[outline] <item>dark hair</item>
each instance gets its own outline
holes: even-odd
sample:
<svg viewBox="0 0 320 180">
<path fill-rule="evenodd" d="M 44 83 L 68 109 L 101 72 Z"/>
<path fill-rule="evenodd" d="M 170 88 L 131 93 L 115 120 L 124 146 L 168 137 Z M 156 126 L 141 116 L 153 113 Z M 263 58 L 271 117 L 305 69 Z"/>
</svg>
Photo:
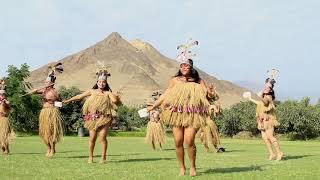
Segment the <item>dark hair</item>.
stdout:
<svg viewBox="0 0 320 180">
<path fill-rule="evenodd" d="M 265 80 L 265 83 L 271 82 L 270 83 L 272 86 L 273 89 L 274 85 L 276 82 L 274 79 L 268 78 Z"/>
<path fill-rule="evenodd" d="M 106 82 L 106 86 L 104 87 L 103 91 L 109 91 L 112 92 L 112 91 L 108 83 Z M 92 89 L 98 89 L 98 86 L 97 83 L 95 84 Z M 98 81 L 97 81 L 98 82 Z"/>
<path fill-rule="evenodd" d="M 190 73 L 190 75 L 192 82 L 200 83 L 200 77 L 198 71 L 191 66 Z M 176 77 L 183 76 L 182 72 L 181 74 L 180 68 L 179 70 L 174 77 Z M 189 81 L 188 78 L 187 81 Z"/>
<path fill-rule="evenodd" d="M 276 99 L 275 98 L 275 93 L 273 87 L 274 89 L 274 85 L 276 82 L 274 79 L 268 78 L 265 80 L 265 84 L 266 83 L 270 82 L 271 86 L 271 92 L 265 93 L 263 93 L 263 97 L 266 95 L 271 95 L 272 96 L 272 100 Z"/>
</svg>

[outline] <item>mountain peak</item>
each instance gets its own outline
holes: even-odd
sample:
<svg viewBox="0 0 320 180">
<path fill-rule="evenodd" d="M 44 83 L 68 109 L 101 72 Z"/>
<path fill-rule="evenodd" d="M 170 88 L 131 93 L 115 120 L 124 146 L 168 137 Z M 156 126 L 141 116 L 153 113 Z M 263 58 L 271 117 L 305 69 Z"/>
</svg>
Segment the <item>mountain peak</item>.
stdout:
<svg viewBox="0 0 320 180">
<path fill-rule="evenodd" d="M 123 46 L 124 44 L 128 44 L 128 42 L 122 38 L 122 36 L 117 32 L 113 32 L 102 41 L 97 44 L 102 45 L 106 47 L 112 47 Z"/>
</svg>

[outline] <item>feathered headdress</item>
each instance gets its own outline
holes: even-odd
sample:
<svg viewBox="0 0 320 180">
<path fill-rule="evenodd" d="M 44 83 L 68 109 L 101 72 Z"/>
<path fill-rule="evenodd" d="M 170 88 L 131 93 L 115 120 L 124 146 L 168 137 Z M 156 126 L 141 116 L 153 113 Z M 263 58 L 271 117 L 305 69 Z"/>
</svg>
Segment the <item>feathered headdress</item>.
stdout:
<svg viewBox="0 0 320 180">
<path fill-rule="evenodd" d="M 198 41 L 194 41 L 191 37 L 188 42 L 185 44 L 179 45 L 177 48 L 177 50 L 180 50 L 180 52 L 176 59 L 180 64 L 190 64 L 188 65 L 193 66 L 193 62 L 192 61 L 196 54 L 193 54 L 190 49 L 194 46 L 198 45 L 199 43 Z"/>
<path fill-rule="evenodd" d="M 267 71 L 267 75 L 268 77 L 266 81 L 263 89 L 261 93 L 259 94 L 267 94 L 273 92 L 274 92 L 273 89 L 274 85 L 276 82 L 276 80 L 275 80 L 277 76 L 280 71 L 276 69 L 272 69 Z"/>
<path fill-rule="evenodd" d="M 6 85 L 5 84 L 5 78 L 4 77 L 0 79 L 0 94 L 5 94 Z"/>
<path fill-rule="evenodd" d="M 103 63 L 99 61 L 98 62 L 98 66 L 96 71 L 97 79 L 100 80 L 106 80 L 107 78 L 108 77 L 112 75 L 108 72 L 108 68 L 109 70 L 111 66 L 110 65 L 106 65 Z"/>
<path fill-rule="evenodd" d="M 272 69 L 267 71 L 268 78 L 275 80 L 280 71 L 276 69 Z"/>
<path fill-rule="evenodd" d="M 48 71 L 49 71 L 47 76 L 46 81 L 50 81 L 51 83 L 55 83 L 56 78 L 55 74 L 57 73 L 55 72 L 62 73 L 64 71 L 62 65 L 62 63 L 58 63 L 56 64 L 48 67 Z"/>
</svg>

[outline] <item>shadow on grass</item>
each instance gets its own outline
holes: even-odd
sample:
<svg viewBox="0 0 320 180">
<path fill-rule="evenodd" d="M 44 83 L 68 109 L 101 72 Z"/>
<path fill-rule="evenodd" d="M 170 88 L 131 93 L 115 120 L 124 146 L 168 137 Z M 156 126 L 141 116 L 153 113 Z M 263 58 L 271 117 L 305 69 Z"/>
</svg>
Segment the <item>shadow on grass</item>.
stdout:
<svg viewBox="0 0 320 180">
<path fill-rule="evenodd" d="M 129 159 L 116 161 L 114 161 L 119 163 L 126 162 L 142 162 L 155 161 L 168 160 L 172 160 L 176 158 L 143 158 L 141 159 Z"/>
<path fill-rule="evenodd" d="M 10 154 L 14 155 L 31 155 L 42 154 L 46 154 L 46 152 L 44 151 L 42 152 L 25 152 L 13 153 Z M 60 154 L 66 153 L 81 152 L 85 152 L 83 151 L 60 151 L 62 152 L 58 151 L 55 153 Z"/>
<path fill-rule="evenodd" d="M 173 151 L 177 150 L 173 148 L 169 148 L 167 149 L 163 149 L 163 151 Z"/>
<path fill-rule="evenodd" d="M 246 167 L 238 167 L 222 168 L 208 169 L 202 173 L 200 174 L 206 174 L 223 173 L 235 173 L 242 172 L 259 171 L 263 171 L 262 168 L 262 166 L 250 166 Z"/>
<path fill-rule="evenodd" d="M 88 155 L 81 155 L 77 156 L 73 156 L 63 157 L 64 158 L 73 158 L 77 159 L 88 158 Z M 108 153 L 107 158 L 109 156 L 119 156 L 134 155 L 140 155 L 140 153 L 133 153 L 129 154 L 113 154 L 115 155 L 110 154 L 110 155 Z M 94 155 L 94 157 L 101 157 L 101 155 Z"/>
<path fill-rule="evenodd" d="M 284 160 L 290 160 L 301 159 L 302 158 L 314 156 L 315 155 L 304 155 L 292 156 L 288 155 L 290 156 L 286 156 L 285 155 Z"/>
<path fill-rule="evenodd" d="M 222 153 L 227 153 L 240 152 L 247 152 L 244 150 L 227 150 L 227 148 L 225 152 Z"/>
<path fill-rule="evenodd" d="M 87 155 L 81 155 L 79 156 L 75 156 L 61 157 L 64 158 L 70 158 L 73 159 L 71 158 L 77 159 L 81 159 L 90 157 Z M 101 157 L 101 155 L 95 155 L 92 157 Z"/>
<path fill-rule="evenodd" d="M 42 153 L 34 152 L 25 152 L 21 153 L 10 153 L 10 155 L 31 155 L 42 154 L 46 154 L 46 152 L 40 152 Z"/>
</svg>

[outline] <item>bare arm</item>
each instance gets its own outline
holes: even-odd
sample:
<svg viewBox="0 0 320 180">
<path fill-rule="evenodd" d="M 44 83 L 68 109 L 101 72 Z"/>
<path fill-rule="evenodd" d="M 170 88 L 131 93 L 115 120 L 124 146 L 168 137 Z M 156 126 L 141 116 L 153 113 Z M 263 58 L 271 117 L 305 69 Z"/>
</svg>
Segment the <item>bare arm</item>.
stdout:
<svg viewBox="0 0 320 180">
<path fill-rule="evenodd" d="M 218 100 L 219 98 L 219 96 L 213 83 L 210 83 L 209 87 L 207 89 L 207 87 L 204 80 L 202 78 L 200 81 L 200 84 L 205 92 L 207 93 L 207 97 L 208 99 L 212 99 L 215 98 L 213 99 Z"/>
<path fill-rule="evenodd" d="M 44 91 L 43 87 L 42 89 L 35 89 L 28 93 L 26 94 L 42 94 Z"/>
<path fill-rule="evenodd" d="M 109 97 L 113 103 L 119 103 L 120 102 L 120 98 L 119 95 L 117 95 L 111 92 L 110 91 L 108 95 Z"/>
<path fill-rule="evenodd" d="M 251 98 L 251 96 L 248 100 L 256 104 L 259 104 L 259 101 Z"/>
<path fill-rule="evenodd" d="M 73 101 L 77 101 L 82 99 L 86 97 L 91 95 L 92 94 L 91 90 L 87 90 L 89 91 L 86 91 L 83 93 L 75 96 L 67 100 L 64 100 L 63 103 L 68 103 Z"/>
</svg>

